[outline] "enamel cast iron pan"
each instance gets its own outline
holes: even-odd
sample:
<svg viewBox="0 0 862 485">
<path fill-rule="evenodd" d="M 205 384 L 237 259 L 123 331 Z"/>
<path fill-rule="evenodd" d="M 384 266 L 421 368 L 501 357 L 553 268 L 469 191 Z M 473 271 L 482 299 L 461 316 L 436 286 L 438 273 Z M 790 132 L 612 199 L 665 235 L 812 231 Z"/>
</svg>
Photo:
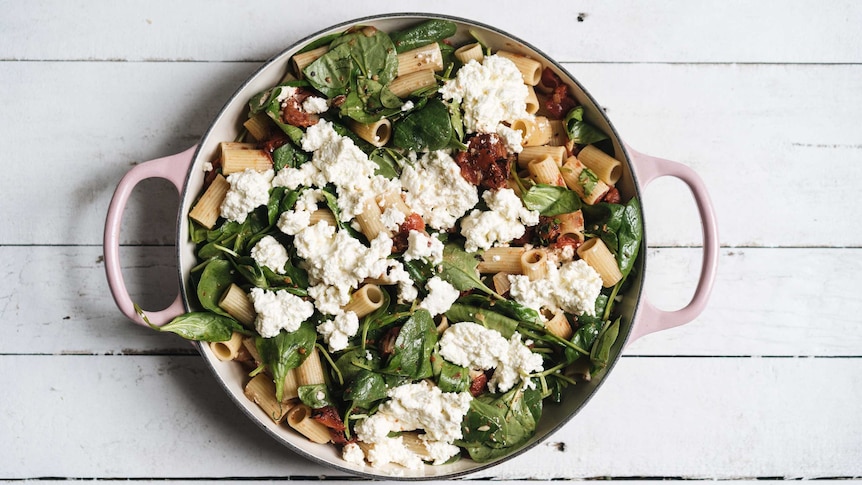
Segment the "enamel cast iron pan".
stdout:
<svg viewBox="0 0 862 485">
<path fill-rule="evenodd" d="M 246 378 L 239 365 L 217 360 L 206 345 L 194 344 L 224 389 L 248 416 L 277 440 L 304 457 L 348 473 L 374 478 L 390 476 L 393 472 L 409 479 L 453 477 L 477 471 L 505 461 L 536 445 L 561 427 L 581 409 L 611 372 L 625 345 L 646 334 L 684 324 L 696 318 L 706 306 L 714 278 L 719 246 L 714 212 L 704 184 L 697 174 L 684 165 L 639 153 L 626 145 L 598 105 L 582 86 L 558 64 L 530 45 L 490 26 L 458 18 L 424 14 L 393 14 L 358 19 L 331 27 L 298 42 L 266 63 L 241 86 L 226 104 L 197 145 L 181 153 L 139 164 L 125 175 L 118 186 L 109 207 L 104 236 L 104 250 L 107 278 L 114 298 L 122 313 L 138 324 L 145 324 L 136 313 L 122 276 L 119 255 L 119 234 L 122 216 L 130 193 L 140 181 L 153 177 L 168 179 L 180 192 L 180 206 L 177 218 L 177 261 L 180 293 L 167 309 L 145 312 L 153 324 L 160 325 L 193 308 L 194 290 L 189 283 L 190 270 L 196 263 L 193 244 L 189 240 L 187 215 L 202 187 L 204 176 L 202 165 L 214 158 L 219 142 L 234 139 L 241 127 L 250 97 L 278 83 L 282 78 L 292 55 L 309 42 L 331 33 L 342 31 L 355 24 L 370 25 L 387 32 L 400 30 L 429 18 L 446 18 L 458 24 L 458 31 L 453 40 L 459 45 L 470 40 L 470 31 L 474 32 L 493 50 L 503 49 L 529 55 L 549 66 L 570 86 L 571 93 L 584 107 L 589 121 L 611 137 L 615 158 L 623 162 L 624 174 L 617 186 L 624 201 L 635 195 L 643 202 L 642 193 L 652 180 L 665 176 L 676 177 L 691 189 L 701 218 L 703 235 L 703 257 L 700 277 L 692 300 L 682 309 L 669 312 L 656 309 L 642 294 L 647 258 L 646 232 L 634 275 L 635 280 L 617 308 L 623 316 L 620 334 L 612 350 L 608 367 L 588 383 L 569 387 L 563 403 L 546 405 L 535 436 L 521 449 L 493 462 L 478 464 L 466 458 L 449 465 L 427 466 L 418 472 L 394 466 L 391 470 L 359 466 L 343 461 L 335 446 L 314 444 L 286 427 L 275 425 L 260 408 L 244 396 L 242 386 Z"/>
</svg>

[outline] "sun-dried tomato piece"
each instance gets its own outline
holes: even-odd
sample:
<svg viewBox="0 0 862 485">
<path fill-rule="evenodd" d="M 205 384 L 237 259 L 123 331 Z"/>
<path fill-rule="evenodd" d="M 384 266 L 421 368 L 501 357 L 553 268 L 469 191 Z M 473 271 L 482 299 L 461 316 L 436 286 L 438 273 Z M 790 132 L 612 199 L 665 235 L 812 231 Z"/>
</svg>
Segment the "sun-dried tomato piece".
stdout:
<svg viewBox="0 0 862 485">
<path fill-rule="evenodd" d="M 504 141 L 497 134 L 479 134 L 472 137 L 468 143 L 468 149 L 455 155 L 454 160 L 460 167 L 462 176 L 470 183 L 486 189 L 498 189 L 506 186 L 509 175 L 510 162 Z"/>
</svg>

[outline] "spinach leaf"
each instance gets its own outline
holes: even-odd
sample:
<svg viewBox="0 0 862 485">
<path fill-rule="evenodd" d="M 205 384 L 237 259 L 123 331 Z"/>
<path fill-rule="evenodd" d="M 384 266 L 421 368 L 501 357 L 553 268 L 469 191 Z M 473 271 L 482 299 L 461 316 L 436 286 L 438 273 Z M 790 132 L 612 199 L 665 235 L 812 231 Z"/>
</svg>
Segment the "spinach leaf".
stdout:
<svg viewBox="0 0 862 485">
<path fill-rule="evenodd" d="M 379 365 L 379 357 L 376 351 L 370 350 L 363 351 L 359 348 L 355 348 L 345 352 L 335 361 L 335 365 L 340 372 L 345 382 L 351 382 L 361 373 L 365 370 L 364 366 L 370 366 L 371 369 L 377 369 Z M 366 352 L 370 353 L 373 358 L 370 360 L 366 359 Z M 353 364 L 354 362 L 363 366 L 363 368 Z"/>
<path fill-rule="evenodd" d="M 624 278 L 629 274 L 637 257 L 643 236 L 643 232 L 639 202 L 636 198 L 631 198 L 626 205 L 603 203 L 584 207 L 585 227 L 585 233 L 591 237 L 600 237 L 609 249 L 614 253 Z"/>
<path fill-rule="evenodd" d="M 441 368 L 440 375 L 437 382 L 438 386 L 444 392 L 464 392 L 469 390 L 471 382 L 468 368 L 453 364 L 440 357 L 437 358 L 441 363 Z"/>
<path fill-rule="evenodd" d="M 347 93 L 350 87 L 351 80 L 355 77 L 354 70 L 358 70 L 361 75 L 367 79 L 374 79 L 382 85 L 388 84 L 397 75 L 397 59 L 395 49 L 388 35 L 381 31 L 377 31 L 369 37 L 362 32 L 349 33 L 335 39 L 330 45 L 330 50 L 305 68 L 302 72 L 313 87 L 330 98 Z"/>
<path fill-rule="evenodd" d="M 400 170 L 399 170 L 401 155 L 389 148 L 383 147 L 375 149 L 369 156 L 369 159 L 378 165 L 375 171 L 375 175 L 380 175 L 389 179 L 397 179 L 400 175 Z"/>
<path fill-rule="evenodd" d="M 432 151 L 441 149 L 447 146 L 452 136 L 453 129 L 449 116 L 449 110 L 443 102 L 437 99 L 430 99 L 423 108 L 414 111 L 395 123 L 393 129 L 392 142 L 394 146 L 407 150 L 418 151 Z"/>
<path fill-rule="evenodd" d="M 508 339 L 513 335 L 518 325 L 518 321 L 505 316 L 493 311 L 483 309 L 478 307 L 465 305 L 460 303 L 454 303 L 445 314 L 449 321 L 454 323 L 467 321 L 477 323 L 482 325 L 489 329 L 496 330 L 504 337 Z"/>
<path fill-rule="evenodd" d="M 233 318 L 204 311 L 186 313 L 175 318 L 170 322 L 160 327 L 151 325 L 151 327 L 163 332 L 172 332 L 186 339 L 209 342 L 218 342 L 230 340 L 233 332 L 246 333 L 245 329 Z"/>
<path fill-rule="evenodd" d="M 604 323 L 601 318 L 582 315 L 578 317 L 578 327 L 574 332 L 570 340 L 574 344 L 581 349 L 591 349 Z M 565 347 L 564 351 L 567 362 L 573 362 L 581 357 L 581 353 L 569 347 Z"/>
<path fill-rule="evenodd" d="M 420 291 L 424 290 L 428 280 L 434 276 L 434 269 L 432 265 L 423 259 L 413 259 L 415 260 L 405 261 L 402 263 L 404 268 L 408 273 L 410 277 Z"/>
<path fill-rule="evenodd" d="M 384 378 L 380 374 L 364 369 L 358 372 L 350 385 L 344 392 L 343 398 L 347 401 L 351 401 L 357 406 L 367 409 L 371 407 L 375 403 L 387 397 L 387 388 Z"/>
<path fill-rule="evenodd" d="M 313 409 L 317 409 L 333 405 L 335 404 L 331 397 L 328 388 L 325 384 L 312 384 L 310 385 L 303 385 L 298 387 L 298 396 L 301 402 Z"/>
<path fill-rule="evenodd" d="M 565 187 L 542 184 L 535 184 L 522 196 L 523 205 L 529 210 L 534 210 L 539 212 L 543 216 L 554 216 L 575 211 L 581 208 L 581 201 L 577 193 Z"/>
<path fill-rule="evenodd" d="M 276 173 L 284 167 L 296 168 L 308 161 L 310 157 L 309 154 L 297 148 L 291 143 L 286 143 L 272 151 L 273 168 Z"/>
<path fill-rule="evenodd" d="M 394 352 L 383 372 L 408 377 L 415 380 L 429 377 L 433 375 L 431 360 L 431 355 L 437 342 L 437 332 L 432 318 L 428 310 L 417 310 L 402 326 L 394 345 Z"/>
<path fill-rule="evenodd" d="M 487 394 L 471 401 L 470 409 L 462 422 L 463 444 L 472 458 L 478 462 L 486 461 L 510 452 L 512 448 L 522 445 L 535 433 L 536 425 L 541 416 L 542 408 L 542 393 L 535 389 L 523 389 L 519 386 L 499 397 Z"/>
<path fill-rule="evenodd" d="M 223 293 L 233 281 L 232 266 L 229 261 L 221 259 L 212 259 L 204 268 L 197 286 L 197 296 L 202 306 L 206 309 L 223 316 L 230 317 L 230 315 L 221 308 L 218 303 Z"/>
<path fill-rule="evenodd" d="M 584 115 L 584 107 L 580 105 L 570 110 L 564 119 L 564 124 L 567 131 L 568 138 L 577 144 L 585 145 L 594 143 L 608 138 L 605 134 L 583 119 Z"/>
<path fill-rule="evenodd" d="M 597 337 L 590 354 L 590 359 L 594 367 L 600 369 L 606 367 L 609 361 L 611 348 L 618 337 L 621 319 L 618 317 L 614 322 L 606 326 Z"/>
<path fill-rule="evenodd" d="M 299 366 L 313 350 L 317 335 L 314 325 L 307 321 L 302 323 L 297 331 L 291 332 L 282 331 L 274 337 L 268 338 L 257 337 L 255 341 L 258 352 L 263 363 L 269 368 L 276 386 L 276 396 L 278 401 L 282 400 L 284 388 L 284 381 L 288 371 Z"/>
<path fill-rule="evenodd" d="M 448 244 L 444 246 L 443 256 L 443 260 L 440 266 L 440 277 L 450 283 L 459 291 L 467 291 L 473 289 L 477 289 L 486 293 L 502 299 L 503 298 L 482 282 L 477 269 L 479 263 L 473 254 L 466 252 L 456 244 Z"/>
<path fill-rule="evenodd" d="M 441 41 L 456 34 L 457 27 L 454 23 L 448 20 L 440 19 L 430 19 L 402 31 L 393 32 L 390 35 L 397 52 L 400 53 L 435 42 Z"/>
</svg>

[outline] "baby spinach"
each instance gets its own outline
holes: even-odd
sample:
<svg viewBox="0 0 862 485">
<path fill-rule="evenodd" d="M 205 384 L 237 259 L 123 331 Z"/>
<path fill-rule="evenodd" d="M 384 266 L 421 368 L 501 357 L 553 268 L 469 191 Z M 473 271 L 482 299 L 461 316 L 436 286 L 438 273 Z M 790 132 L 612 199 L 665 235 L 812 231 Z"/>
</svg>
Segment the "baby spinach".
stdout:
<svg viewBox="0 0 862 485">
<path fill-rule="evenodd" d="M 232 318 L 204 311 L 205 312 L 192 312 L 181 315 L 175 318 L 170 322 L 160 327 L 151 325 L 151 327 L 163 332 L 172 332 L 186 339 L 209 342 L 219 342 L 229 340 L 234 332 L 248 333 L 237 321 Z"/>
<path fill-rule="evenodd" d="M 354 405 L 366 409 L 372 407 L 374 403 L 387 398 L 387 389 L 385 381 L 382 375 L 371 371 L 362 369 L 355 376 L 352 382 L 343 393 L 343 398 L 348 401 L 352 401 Z"/>
<path fill-rule="evenodd" d="M 351 382 L 364 370 L 376 370 L 379 365 L 379 356 L 375 350 L 367 350 L 363 351 L 360 347 L 344 351 L 335 362 L 335 364 L 342 376 L 345 382 Z M 367 355 L 371 355 L 372 359 L 366 359 Z"/>
<path fill-rule="evenodd" d="M 567 131 L 568 138 L 577 144 L 585 145 L 595 143 L 608 138 L 607 136 L 592 125 L 584 120 L 584 107 L 580 105 L 570 110 L 564 119 L 564 124 Z"/>
<path fill-rule="evenodd" d="M 204 308 L 222 316 L 229 317 L 230 315 L 221 308 L 218 303 L 223 293 L 233 281 L 232 266 L 229 261 L 221 259 L 212 259 L 204 268 L 197 286 L 197 295 L 200 302 Z"/>
<path fill-rule="evenodd" d="M 443 260 L 440 266 L 440 277 L 450 283 L 459 291 L 465 291 L 476 289 L 501 299 L 504 299 L 481 281 L 477 268 L 479 263 L 473 254 L 466 252 L 456 244 L 445 244 L 443 254 Z"/>
<path fill-rule="evenodd" d="M 394 345 L 394 352 L 383 372 L 391 374 L 409 377 L 413 379 L 422 379 L 432 376 L 431 355 L 437 342 L 437 332 L 432 318 L 428 310 L 417 310 L 402 326 Z"/>
<path fill-rule="evenodd" d="M 415 25 L 405 30 L 394 32 L 390 34 L 393 43 L 398 53 L 408 51 L 426 45 L 443 40 L 454 35 L 457 31 L 457 27 L 455 23 L 448 20 L 440 19 L 430 19 Z"/>
<path fill-rule="evenodd" d="M 258 352 L 263 363 L 269 368 L 276 386 L 276 397 L 280 402 L 283 396 L 285 378 L 289 370 L 298 367 L 313 350 L 317 335 L 314 325 L 309 321 L 304 321 L 296 331 L 292 332 L 282 331 L 274 337 L 268 338 L 257 337 L 255 341 Z"/>
<path fill-rule="evenodd" d="M 464 392 L 469 390 L 471 382 L 468 368 L 453 364 L 440 357 L 437 358 L 441 363 L 441 368 L 437 383 L 438 387 L 444 392 Z"/>
<path fill-rule="evenodd" d="M 501 335 L 507 339 L 513 335 L 518 326 L 518 321 L 490 310 L 483 309 L 479 307 L 466 305 L 459 303 L 454 303 L 445 314 L 451 322 L 472 322 L 480 324 L 489 329 L 498 331 Z"/>
<path fill-rule="evenodd" d="M 320 384 L 303 385 L 298 387 L 298 396 L 301 402 L 313 409 L 317 409 L 333 405 L 335 404 L 330 395 L 328 386 L 322 383 Z"/>
<path fill-rule="evenodd" d="M 512 448 L 522 445 L 535 433 L 536 426 L 542 412 L 542 393 L 535 389 L 525 389 L 517 386 L 501 396 L 486 394 L 471 401 L 470 408 L 462 422 L 463 444 L 474 461 L 484 462 L 509 453 Z"/>
<path fill-rule="evenodd" d="M 375 175 L 380 175 L 389 179 L 397 179 L 400 175 L 400 168 L 403 156 L 390 148 L 383 147 L 375 149 L 369 156 L 369 159 L 376 164 Z"/>
<path fill-rule="evenodd" d="M 526 209 L 538 211 L 543 216 L 554 216 L 575 211 L 581 208 L 581 201 L 577 193 L 565 187 L 543 184 L 535 184 L 523 194 L 522 200 Z"/>
<path fill-rule="evenodd" d="M 392 140 L 393 145 L 397 147 L 418 152 L 439 150 L 447 146 L 452 136 L 453 130 L 447 106 L 441 101 L 437 99 L 430 99 L 422 109 L 415 110 L 394 124 Z"/>
<path fill-rule="evenodd" d="M 628 275 L 633 267 L 639 251 L 643 237 L 643 231 L 640 208 L 638 199 L 633 197 L 626 205 L 603 203 L 584 207 L 585 227 L 586 234 L 591 237 L 600 237 L 609 249 L 614 253 L 624 278 Z"/>
<path fill-rule="evenodd" d="M 581 349 L 591 349 L 604 323 L 601 318 L 582 315 L 578 317 L 578 326 L 570 340 L 576 346 Z M 583 355 L 573 348 L 567 347 L 564 350 L 567 362 L 573 362 Z"/>
<path fill-rule="evenodd" d="M 276 173 L 283 168 L 287 167 L 295 169 L 310 159 L 309 154 L 299 149 L 292 143 L 288 142 L 277 148 L 272 152 L 273 168 Z"/>
<path fill-rule="evenodd" d="M 598 369 L 606 367 L 609 361 L 610 351 L 618 336 L 620 327 L 620 318 L 618 317 L 614 322 L 609 324 L 604 327 L 597 337 L 590 354 L 590 359 L 594 367 Z"/>
</svg>

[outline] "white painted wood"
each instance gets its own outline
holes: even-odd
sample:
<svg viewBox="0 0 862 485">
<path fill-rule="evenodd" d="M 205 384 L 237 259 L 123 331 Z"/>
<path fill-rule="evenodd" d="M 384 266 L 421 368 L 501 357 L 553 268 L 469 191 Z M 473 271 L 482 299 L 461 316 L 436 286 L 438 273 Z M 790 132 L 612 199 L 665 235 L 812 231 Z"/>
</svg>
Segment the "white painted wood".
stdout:
<svg viewBox="0 0 862 485">
<path fill-rule="evenodd" d="M 707 65 L 689 66 L 589 64 L 568 66 L 604 105 L 626 141 L 641 151 L 683 162 L 698 172 L 708 185 L 718 214 L 721 243 L 730 246 L 858 246 L 862 241 L 862 225 L 845 222 L 862 219 L 862 204 L 845 203 L 836 211 L 835 201 L 855 192 L 862 156 L 857 119 L 862 119 L 862 103 L 847 103 L 847 98 L 862 91 L 862 66 L 762 66 Z M 235 87 L 258 66 L 252 63 L 0 63 L 0 84 L 11 87 L 0 91 L 0 123 L 11 132 L 0 140 L 7 176 L 0 179 L 0 191 L 12 202 L 0 205 L 0 217 L 8 226 L 0 234 L 0 244 L 100 244 L 107 204 L 119 179 L 134 163 L 181 151 L 197 141 Z M 699 220 L 683 184 L 671 179 L 660 179 L 646 190 L 644 203 L 650 245 L 662 246 L 700 244 Z M 151 182 L 143 185 L 128 209 L 122 241 L 132 244 L 173 244 L 177 198 L 166 183 Z M 46 208 L 38 223 L 21 215 L 45 204 L 45 187 L 50 187 L 57 202 Z M 60 138 L 47 136 L 44 125 L 54 119 L 67 121 Z M 55 92 L 58 78 L 65 79 L 63 103 L 47 93 Z"/>
<path fill-rule="evenodd" d="M 862 397 L 860 359 L 668 358 L 624 358 L 601 391 L 574 420 L 544 444 L 516 459 L 472 478 L 525 479 L 615 477 L 753 478 L 758 477 L 853 477 L 862 474 L 859 402 Z M 198 357 L 141 356 L 0 356 L 0 384 L 6 391 L 1 403 L 0 454 L 5 459 L 0 476 L 5 479 L 49 477 L 98 478 L 135 477 L 141 478 L 298 477 L 339 476 L 327 469 L 299 458 L 277 444 L 250 422 L 218 388 Z"/>
<path fill-rule="evenodd" d="M 626 349 L 627 355 L 770 356 L 862 356 L 862 302 L 857 293 L 862 265 L 862 249 L 730 249 L 722 251 L 712 302 L 702 316 L 690 324 L 641 338 Z M 191 352 L 191 347 L 177 337 L 161 334 L 132 324 L 119 313 L 109 296 L 99 247 L 0 247 L 0 260 L 9 261 L 0 284 L 0 320 L 7 331 L 0 343 L 0 353 L 51 354 L 122 354 Z M 148 310 L 158 310 L 172 302 L 177 290 L 177 278 L 172 247 L 125 247 L 122 252 L 127 283 L 132 299 Z M 700 251 L 694 248 L 649 249 L 645 295 L 660 308 L 672 310 L 688 303 L 699 271 Z M 47 294 L 53 298 L 51 306 L 43 304 Z"/>
<path fill-rule="evenodd" d="M 597 2 L 556 0 L 544 2 L 525 22 L 521 3 L 510 0 L 499 1 L 492 4 L 443 0 L 431 4 L 418 0 L 367 2 L 304 3 L 301 8 L 273 0 L 250 3 L 199 0 L 191 2 L 150 1 L 143 4 L 127 0 L 90 2 L 87 9 L 75 2 L 43 1 L 8 2 L 0 23 L 0 58 L 35 60 L 264 60 L 307 35 L 334 24 L 373 14 L 410 11 L 433 12 L 469 18 L 511 32 L 564 62 L 860 62 L 862 6 L 851 0 L 831 2 L 826 6 L 815 0 L 797 0 L 781 2 L 711 1 L 694 3 L 683 0 L 656 2 L 618 0 Z"/>
</svg>

